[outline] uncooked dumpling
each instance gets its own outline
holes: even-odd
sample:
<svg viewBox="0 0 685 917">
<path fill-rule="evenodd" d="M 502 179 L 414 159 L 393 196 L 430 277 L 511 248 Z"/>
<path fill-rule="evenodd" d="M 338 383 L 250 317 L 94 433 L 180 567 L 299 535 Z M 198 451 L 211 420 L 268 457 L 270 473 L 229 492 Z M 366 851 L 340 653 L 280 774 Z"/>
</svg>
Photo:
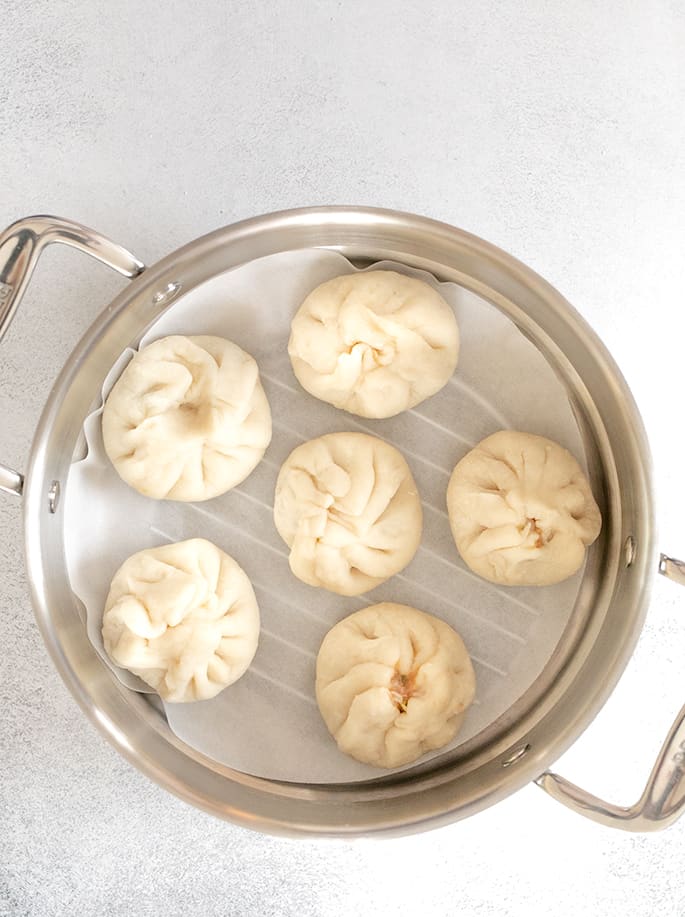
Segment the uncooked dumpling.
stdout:
<svg viewBox="0 0 685 917">
<path fill-rule="evenodd" d="M 324 283 L 308 295 L 293 319 L 288 349 L 294 372 L 302 387 L 316 397 L 354 414 L 370 418 L 387 418 L 410 408 L 442 389 L 456 368 L 459 348 L 458 326 L 452 309 L 434 288 L 423 281 L 391 271 L 369 271 L 340 276 Z"/>
<path fill-rule="evenodd" d="M 106 400 L 102 418 L 102 426 L 105 449 L 116 470 L 126 483 L 148 497 L 183 501 L 202 501 L 224 493 L 245 479 L 260 461 L 271 438 L 271 416 L 255 360 L 231 341 L 213 336 L 186 337 L 175 335 L 159 340 L 141 349 L 126 367 Z"/>
<path fill-rule="evenodd" d="M 405 460 L 395 448 L 375 437 L 359 433 L 342 432 L 325 435 L 299 445 L 283 464 L 276 483 L 274 518 L 277 530 L 290 549 L 289 562 L 293 573 L 305 582 L 344 595 L 357 595 L 375 587 L 405 567 L 413 557 L 419 545 L 422 527 L 422 512 L 416 485 Z"/>
<path fill-rule="evenodd" d="M 441 748 L 450 742 L 460 729 L 464 713 L 475 695 L 475 676 L 469 655 L 460 636 L 442 620 L 402 604 L 382 603 L 362 609 L 339 622 L 326 635 L 319 651 L 316 670 L 316 695 L 321 714 L 340 750 L 358 760 L 378 767 L 393 768 L 411 763 L 429 751 Z"/>
<path fill-rule="evenodd" d="M 465 563 L 478 574 L 491 581 L 511 585 L 547 585 L 560 582 L 575 573 L 583 563 L 587 546 L 595 541 L 601 529 L 601 516 L 585 475 L 575 458 L 558 444 L 541 436 L 515 431 L 501 431 L 484 439 L 455 466 L 447 491 L 447 504 L 452 532 L 458 549 Z"/>
<path fill-rule="evenodd" d="M 249 579 L 237 562 L 209 541 L 194 539 L 141 551 L 128 558 L 114 576 L 106 602 L 102 631 L 105 649 L 114 663 L 133 672 L 169 702 L 186 702 L 212 698 L 245 673 L 256 652 L 260 627 L 258 605 Z"/>
</svg>

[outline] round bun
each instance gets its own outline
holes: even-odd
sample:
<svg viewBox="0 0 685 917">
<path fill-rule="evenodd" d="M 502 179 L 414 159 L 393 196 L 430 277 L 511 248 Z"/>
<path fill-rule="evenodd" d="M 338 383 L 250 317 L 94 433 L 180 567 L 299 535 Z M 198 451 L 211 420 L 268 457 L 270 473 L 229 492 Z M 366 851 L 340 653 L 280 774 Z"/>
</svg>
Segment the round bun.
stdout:
<svg viewBox="0 0 685 917">
<path fill-rule="evenodd" d="M 378 438 L 360 433 L 341 432 L 322 436 L 304 443 L 292 452 L 280 470 L 275 490 L 274 519 L 277 530 L 290 549 L 289 562 L 293 573 L 304 582 L 343 595 L 358 595 L 378 585 L 405 567 L 415 554 L 421 538 L 422 512 L 416 485 L 406 461 L 396 449 Z"/>
<path fill-rule="evenodd" d="M 434 288 L 423 281 L 391 271 L 369 271 L 340 276 L 321 284 L 306 298 L 293 319 L 288 349 L 294 372 L 303 388 L 319 399 L 357 415 L 370 418 L 386 418 L 411 408 L 438 391 L 447 383 L 457 364 L 459 345 L 458 326 L 452 309 Z"/>
<path fill-rule="evenodd" d="M 411 763 L 427 752 L 443 747 L 455 737 L 462 723 L 464 713 L 475 695 L 475 676 L 468 653 L 460 636 L 444 622 L 433 616 L 402 604 L 382 603 L 362 609 L 339 622 L 326 635 L 319 651 L 316 669 L 316 696 L 321 715 L 341 751 L 362 762 L 379 767 L 392 768 Z"/>
<path fill-rule="evenodd" d="M 489 581 L 510 585 L 546 585 L 558 583 L 575 573 L 584 561 L 586 549 L 598 536 L 601 526 L 601 516 L 584 473 L 575 458 L 558 444 L 541 436 L 515 431 L 501 431 L 484 439 L 455 466 L 447 491 L 447 504 L 451 528 L 458 549 L 464 561 L 475 572 Z"/>
<path fill-rule="evenodd" d="M 132 487 L 148 497 L 184 501 L 202 501 L 224 493 L 245 479 L 260 461 L 271 438 L 271 416 L 255 360 L 233 343 L 222 338 L 209 336 L 186 337 L 175 335 L 159 340 L 141 349 L 126 367 L 106 400 L 102 417 L 102 427 L 105 450 L 121 478 Z"/>
<path fill-rule="evenodd" d="M 106 602 L 102 628 L 105 650 L 114 663 L 133 672 L 169 702 L 188 702 L 212 698 L 243 675 L 252 661 L 257 648 L 259 632 L 259 609 L 250 581 L 242 569 L 232 558 L 210 542 L 201 538 L 141 551 L 128 558 L 114 576 Z"/>
</svg>

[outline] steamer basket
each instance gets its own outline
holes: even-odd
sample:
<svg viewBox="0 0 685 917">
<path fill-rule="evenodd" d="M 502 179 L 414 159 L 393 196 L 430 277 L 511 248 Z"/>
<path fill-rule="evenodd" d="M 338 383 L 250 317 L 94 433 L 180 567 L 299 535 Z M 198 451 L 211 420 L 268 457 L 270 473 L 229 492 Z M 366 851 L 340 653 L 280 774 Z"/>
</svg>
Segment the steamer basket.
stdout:
<svg viewBox="0 0 685 917">
<path fill-rule="evenodd" d="M 564 804 L 600 822 L 631 830 L 650 830 L 672 824 L 685 806 L 685 707 L 674 724 L 639 803 L 627 809 L 607 804 L 546 770 L 591 722 L 610 694 L 629 659 L 643 623 L 653 576 L 657 571 L 685 583 L 685 565 L 656 552 L 650 459 L 641 420 L 624 379 L 600 341 L 561 295 L 520 262 L 482 240 L 447 225 L 409 214 L 361 208 L 328 207 L 269 214 L 203 236 L 148 269 L 126 250 L 84 227 L 52 217 L 31 217 L 14 224 L 0 236 L 0 338 L 6 330 L 44 245 L 57 241 L 80 249 L 133 280 L 130 285 L 96 320 L 71 355 L 52 390 L 33 441 L 26 477 L 0 465 L 0 489 L 23 497 L 26 561 L 36 619 L 57 669 L 87 715 L 124 756 L 162 786 L 196 806 L 256 830 L 297 835 L 355 835 L 411 832 L 464 818 L 500 800 L 532 780 Z M 102 661 L 87 637 L 65 567 L 62 493 L 85 418 L 109 368 L 124 349 L 134 343 L 174 299 L 228 269 L 269 254 L 312 247 L 337 250 L 356 263 L 393 260 L 472 290 L 504 312 L 544 355 L 566 387 L 582 435 L 593 489 L 601 496 L 605 530 L 590 554 L 574 613 L 551 659 L 532 688 L 490 727 L 448 755 L 401 773 L 356 784 L 312 785 L 265 780 L 217 764 L 177 739 L 154 700 L 125 688 Z"/>
</svg>

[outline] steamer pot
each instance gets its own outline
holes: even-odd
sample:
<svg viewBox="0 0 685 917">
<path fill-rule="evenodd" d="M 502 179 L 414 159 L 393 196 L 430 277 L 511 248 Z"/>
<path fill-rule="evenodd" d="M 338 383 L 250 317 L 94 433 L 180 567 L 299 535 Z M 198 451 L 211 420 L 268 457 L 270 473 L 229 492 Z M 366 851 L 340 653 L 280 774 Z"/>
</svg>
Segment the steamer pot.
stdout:
<svg viewBox="0 0 685 917">
<path fill-rule="evenodd" d="M 404 834 L 464 818 L 497 802 L 532 780 L 558 801 L 598 822 L 632 831 L 650 831 L 672 824 L 685 808 L 685 706 L 665 742 L 640 801 L 629 808 L 606 803 L 547 770 L 593 719 L 617 683 L 640 633 L 656 571 L 685 584 L 685 564 L 656 552 L 650 457 L 641 420 L 625 381 L 603 344 L 561 295 L 527 267 L 494 246 L 453 227 L 411 214 L 354 207 L 322 207 L 269 214 L 223 228 L 194 241 L 148 269 L 125 249 L 83 226 L 50 216 L 29 217 L 14 224 L 0 235 L 0 339 L 8 326 L 43 248 L 54 241 L 78 248 L 132 280 L 130 286 L 103 311 L 73 351 L 50 394 L 32 444 L 25 476 L 0 464 L 0 489 L 23 499 L 26 563 L 35 613 L 42 636 L 60 674 L 88 717 L 127 759 L 163 787 L 201 809 L 256 830 L 293 835 Z M 455 751 L 402 773 L 353 784 L 309 785 L 259 779 L 218 764 L 179 741 L 153 701 L 124 687 L 99 657 L 87 637 L 68 578 L 64 556 L 63 512 L 69 468 L 84 420 L 109 368 L 124 349 L 133 344 L 173 300 L 219 273 L 256 258 L 286 250 L 329 247 L 360 263 L 390 259 L 463 285 L 501 309 L 542 352 L 566 386 L 585 444 L 591 481 L 603 509 L 604 531 L 591 551 L 574 613 L 553 655 L 534 686 L 496 723 Z"/>
</svg>

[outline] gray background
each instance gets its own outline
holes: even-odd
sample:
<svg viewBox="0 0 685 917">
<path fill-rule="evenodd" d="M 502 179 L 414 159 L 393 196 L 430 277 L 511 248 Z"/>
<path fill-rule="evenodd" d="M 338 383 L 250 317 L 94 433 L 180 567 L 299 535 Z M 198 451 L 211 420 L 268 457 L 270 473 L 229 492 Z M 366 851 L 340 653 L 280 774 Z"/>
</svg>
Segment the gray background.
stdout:
<svg viewBox="0 0 685 917">
<path fill-rule="evenodd" d="M 315 203 L 364 203 L 421 212 L 463 226 L 516 254 L 560 288 L 599 332 L 621 365 L 642 411 L 653 446 L 663 549 L 685 556 L 682 435 L 685 247 L 685 7 L 678 0 L 539 2 L 285 2 L 104 3 L 81 0 L 0 0 L 0 223 L 34 212 L 52 212 L 85 222 L 128 246 L 148 263 L 212 228 L 258 212 Z M 261 837 L 196 812 L 152 785 L 118 757 L 83 717 L 54 672 L 32 621 L 22 558 L 20 504 L 8 497 L 0 500 L 0 915 L 338 915 L 343 914 L 652 915 L 680 917 L 685 913 L 685 823 L 659 836 L 624 836 L 582 821 L 531 787 L 475 819 L 431 834 L 396 841 L 299 842 Z M 629 671 L 597 721 L 558 766 L 567 776 L 619 801 L 637 797 L 661 740 L 684 699 L 682 662 L 685 645 L 685 594 L 664 580 L 656 584 L 651 614 Z M 22 469 L 41 408 L 57 371 L 90 321 L 123 283 L 89 260 L 60 248 L 48 250 L 0 352 L 0 459 Z"/>
</svg>

